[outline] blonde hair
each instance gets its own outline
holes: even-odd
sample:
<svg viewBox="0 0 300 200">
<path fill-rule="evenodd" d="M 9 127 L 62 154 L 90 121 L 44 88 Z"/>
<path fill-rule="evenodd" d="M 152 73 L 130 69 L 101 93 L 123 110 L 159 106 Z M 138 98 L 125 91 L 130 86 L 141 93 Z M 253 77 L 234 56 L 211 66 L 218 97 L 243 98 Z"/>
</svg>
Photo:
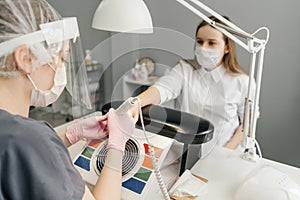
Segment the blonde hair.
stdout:
<svg viewBox="0 0 300 200">
<path fill-rule="evenodd" d="M 228 37 L 226 35 L 222 34 L 226 46 L 227 44 L 229 52 L 225 54 L 223 58 L 224 67 L 225 67 L 228 73 L 235 74 L 246 74 L 245 72 L 239 64 L 237 60 L 235 44 L 233 40 L 232 40 Z M 196 36 L 197 34 L 199 29 L 204 26 L 208 25 L 210 26 L 206 21 L 202 21 L 198 26 L 196 30 Z M 210 19 L 218 23 L 225 25 L 225 24 L 215 17 L 211 15 Z M 226 19 L 230 21 L 230 20 L 228 17 L 224 16 L 222 16 Z"/>
</svg>

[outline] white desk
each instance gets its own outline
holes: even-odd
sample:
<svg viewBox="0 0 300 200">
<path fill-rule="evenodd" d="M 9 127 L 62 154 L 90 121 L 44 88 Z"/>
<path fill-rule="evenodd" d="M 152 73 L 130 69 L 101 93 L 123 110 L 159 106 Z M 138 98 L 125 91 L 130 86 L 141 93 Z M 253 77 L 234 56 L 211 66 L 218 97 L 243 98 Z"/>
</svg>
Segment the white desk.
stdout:
<svg viewBox="0 0 300 200">
<path fill-rule="evenodd" d="M 208 193 L 197 198 L 197 199 L 214 200 L 234 200 L 234 196 L 237 189 L 243 182 L 246 176 L 255 169 L 265 165 L 269 165 L 283 172 L 298 184 L 300 185 L 300 169 L 291 166 L 265 159 L 259 158 L 256 163 L 244 160 L 241 157 L 241 153 L 220 147 L 215 147 L 215 149 L 205 158 L 198 161 L 191 170 L 192 173 L 208 179 Z M 171 182 L 178 174 L 179 163 L 165 168 L 161 172 L 165 183 Z M 74 145 L 69 148 L 70 155 L 72 159 L 78 154 L 85 144 L 83 140 Z M 156 186 L 149 195 L 147 195 L 146 199 L 163 199 L 160 189 Z M 66 127 L 71 123 L 68 123 L 56 128 L 57 131 Z"/>
<path fill-rule="evenodd" d="M 241 153 L 236 152 L 231 150 L 220 147 L 216 147 L 211 154 L 207 157 L 201 160 L 196 163 L 190 171 L 195 174 L 203 177 L 208 179 L 208 193 L 196 199 L 215 200 L 234 200 L 234 196 L 237 189 L 243 182 L 246 176 L 253 170 L 259 167 L 266 165 L 270 165 L 275 168 L 283 172 L 287 175 L 293 180 L 300 185 L 300 169 L 287 165 L 272 161 L 267 159 L 263 159 L 259 158 L 256 163 L 244 160 L 241 157 Z"/>
</svg>

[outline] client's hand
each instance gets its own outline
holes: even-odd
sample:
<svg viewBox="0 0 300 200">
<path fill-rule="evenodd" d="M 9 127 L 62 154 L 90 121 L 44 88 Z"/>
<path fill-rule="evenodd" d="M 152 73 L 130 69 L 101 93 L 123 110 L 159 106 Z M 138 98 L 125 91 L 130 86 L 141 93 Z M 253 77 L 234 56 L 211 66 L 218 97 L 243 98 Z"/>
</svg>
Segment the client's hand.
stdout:
<svg viewBox="0 0 300 200">
<path fill-rule="evenodd" d="M 67 129 L 66 136 L 71 144 L 73 144 L 84 138 L 87 139 L 100 139 L 108 135 L 107 128 L 107 115 L 103 115 L 105 116 L 95 116 L 84 119 L 80 119 L 78 120 L 73 124 L 67 127 Z"/>
<path fill-rule="evenodd" d="M 134 122 L 134 120 L 130 112 L 125 113 L 123 114 L 119 114 L 112 108 L 111 108 L 108 113 L 108 126 L 109 136 L 107 148 L 112 148 L 120 151 L 124 153 L 126 143 L 128 139 L 129 139 L 133 132 L 135 127 Z"/>
</svg>

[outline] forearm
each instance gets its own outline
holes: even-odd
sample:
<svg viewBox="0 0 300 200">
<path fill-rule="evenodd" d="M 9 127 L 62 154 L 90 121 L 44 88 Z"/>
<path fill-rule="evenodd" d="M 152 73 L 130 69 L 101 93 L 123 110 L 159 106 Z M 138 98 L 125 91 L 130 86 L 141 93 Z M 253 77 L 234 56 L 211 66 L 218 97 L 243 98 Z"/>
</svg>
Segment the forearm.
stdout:
<svg viewBox="0 0 300 200">
<path fill-rule="evenodd" d="M 160 102 L 160 94 L 157 88 L 153 87 L 149 87 L 148 89 L 139 95 L 137 96 L 139 97 L 141 101 L 142 107 L 145 106 L 149 105 L 150 104 L 159 104 Z"/>
<path fill-rule="evenodd" d="M 112 200 L 119 200 L 121 199 L 122 170 L 122 156 L 123 158 L 122 152 L 114 149 L 109 149 L 107 155 L 104 166 L 99 177 L 92 193 L 93 193 L 95 199 L 107 200 L 105 199 Z"/>
<path fill-rule="evenodd" d="M 230 149 L 235 149 L 240 145 L 243 140 L 243 138 L 242 125 L 240 125 L 236 130 L 234 134 L 230 140 L 223 146 Z"/>
</svg>

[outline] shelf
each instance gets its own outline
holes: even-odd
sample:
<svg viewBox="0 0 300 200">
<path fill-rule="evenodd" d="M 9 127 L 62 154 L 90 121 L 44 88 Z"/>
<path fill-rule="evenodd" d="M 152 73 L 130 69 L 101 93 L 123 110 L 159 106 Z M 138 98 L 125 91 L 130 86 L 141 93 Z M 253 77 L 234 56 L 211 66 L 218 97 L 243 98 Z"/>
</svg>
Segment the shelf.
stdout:
<svg viewBox="0 0 300 200">
<path fill-rule="evenodd" d="M 140 81 L 134 80 L 131 78 L 131 74 L 128 74 L 123 77 L 123 99 L 126 99 L 132 96 L 136 96 L 147 89 L 149 87 L 155 83 L 160 77 L 161 76 L 152 76 L 148 78 L 148 81 Z M 163 105 L 166 107 L 174 108 L 175 107 L 175 103 L 174 100 L 170 100 L 170 101 L 164 103 Z"/>
<path fill-rule="evenodd" d="M 124 81 L 127 83 L 129 83 L 139 85 L 151 86 L 152 85 L 160 78 L 156 76 L 152 76 L 148 78 L 148 81 L 141 81 L 135 80 L 131 78 L 130 79 L 130 75 L 128 75 L 124 77 Z"/>
</svg>

